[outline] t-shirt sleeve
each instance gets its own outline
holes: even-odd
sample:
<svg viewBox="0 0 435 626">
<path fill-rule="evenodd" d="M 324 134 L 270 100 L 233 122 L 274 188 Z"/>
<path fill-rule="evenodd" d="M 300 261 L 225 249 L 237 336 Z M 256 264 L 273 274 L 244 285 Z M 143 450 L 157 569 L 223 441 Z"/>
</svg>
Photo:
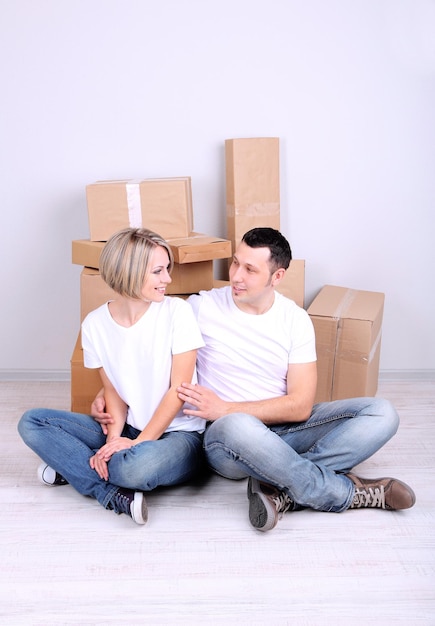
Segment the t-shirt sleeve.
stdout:
<svg viewBox="0 0 435 626">
<path fill-rule="evenodd" d="M 180 299 L 176 299 L 176 304 L 173 317 L 173 333 L 172 350 L 173 354 L 178 354 L 199 348 L 204 346 L 205 344 L 193 311 L 190 305 L 185 301 Z"/>
<path fill-rule="evenodd" d="M 317 360 L 314 328 L 311 320 L 308 314 L 305 310 L 298 307 L 297 312 L 293 320 L 293 327 L 291 333 L 291 348 L 289 352 L 289 364 L 306 363 L 313 362 Z"/>
<path fill-rule="evenodd" d="M 188 303 L 192 309 L 194 313 L 195 318 L 198 319 L 199 313 L 199 309 L 202 298 L 199 294 L 191 294 L 187 300 Z"/>
<path fill-rule="evenodd" d="M 81 330 L 81 339 L 83 351 L 84 363 L 85 368 L 91 368 L 93 369 L 103 367 L 100 359 L 94 348 L 94 344 L 92 341 L 92 321 L 89 315 L 82 321 Z"/>
</svg>

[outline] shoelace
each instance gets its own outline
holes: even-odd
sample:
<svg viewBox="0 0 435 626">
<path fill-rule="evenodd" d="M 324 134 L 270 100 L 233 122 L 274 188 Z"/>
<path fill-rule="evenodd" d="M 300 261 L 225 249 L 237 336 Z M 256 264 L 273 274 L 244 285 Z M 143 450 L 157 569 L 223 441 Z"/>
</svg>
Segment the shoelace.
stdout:
<svg viewBox="0 0 435 626">
<path fill-rule="evenodd" d="M 279 492 L 277 495 L 272 497 L 272 501 L 274 502 L 276 509 L 278 513 L 284 513 L 290 509 L 293 505 L 293 502 L 288 495 L 283 492 Z"/>
<path fill-rule="evenodd" d="M 123 493 L 118 491 L 115 497 L 118 505 L 121 511 L 126 514 L 131 516 L 131 511 L 130 507 L 131 501 L 129 497 Z"/>
<path fill-rule="evenodd" d="M 385 501 L 384 486 L 382 485 L 376 488 L 360 489 L 356 489 L 355 492 L 352 504 L 352 508 L 380 508 L 385 509 Z"/>
</svg>

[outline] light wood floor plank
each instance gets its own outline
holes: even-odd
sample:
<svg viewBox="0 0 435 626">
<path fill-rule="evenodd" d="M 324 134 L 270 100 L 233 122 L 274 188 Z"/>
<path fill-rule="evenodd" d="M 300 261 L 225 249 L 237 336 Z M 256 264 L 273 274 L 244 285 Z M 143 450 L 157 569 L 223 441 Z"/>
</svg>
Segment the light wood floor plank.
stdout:
<svg viewBox="0 0 435 626">
<path fill-rule="evenodd" d="M 343 625 L 435 625 L 435 381 L 382 381 L 378 393 L 394 401 L 402 420 L 399 432 L 384 448 L 357 469 L 362 476 L 394 475 L 412 484 L 418 499 L 413 510 L 398 512 L 363 510 L 334 514 L 305 511 L 286 514 L 273 531 L 262 534 L 251 528 L 247 514 L 246 481 L 231 482 L 211 474 L 195 484 L 148 494 L 149 524 L 140 528 L 125 516 L 116 516 L 92 500 L 79 495 L 70 487 L 50 488 L 39 485 L 35 474 L 39 459 L 21 441 L 15 428 L 20 415 L 31 406 L 69 407 L 69 383 L 0 383 L 0 406 L 2 425 L 0 472 L 1 517 L 0 624 L 41 626 L 182 625 L 186 624 L 267 626 L 271 624 L 304 626 Z"/>
</svg>

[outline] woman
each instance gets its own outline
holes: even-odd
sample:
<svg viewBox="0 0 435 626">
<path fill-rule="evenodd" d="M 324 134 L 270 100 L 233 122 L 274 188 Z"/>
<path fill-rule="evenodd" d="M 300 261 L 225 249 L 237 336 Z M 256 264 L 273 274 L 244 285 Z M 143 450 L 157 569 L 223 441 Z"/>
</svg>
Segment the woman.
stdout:
<svg viewBox="0 0 435 626">
<path fill-rule="evenodd" d="M 82 340 L 85 367 L 100 369 L 107 409 L 113 419 L 105 434 L 91 416 L 64 411 L 45 409 L 31 409 L 23 415 L 18 426 L 19 433 L 27 445 L 43 459 L 44 464 L 39 471 L 40 478 L 47 484 L 70 484 L 81 494 L 95 498 L 106 508 L 129 515 L 139 525 L 147 522 L 147 508 L 143 492 L 184 482 L 196 475 L 203 466 L 202 437 L 206 421 L 183 413 L 184 404 L 177 396 L 177 387 L 184 380 L 196 381 L 196 350 L 204 344 L 190 306 L 182 299 L 164 296 L 166 287 L 171 281 L 170 273 L 173 266 L 172 252 L 166 241 L 148 229 L 128 228 L 113 235 L 105 245 L 100 260 L 100 272 L 103 279 L 118 296 L 89 314 L 82 323 Z"/>
</svg>

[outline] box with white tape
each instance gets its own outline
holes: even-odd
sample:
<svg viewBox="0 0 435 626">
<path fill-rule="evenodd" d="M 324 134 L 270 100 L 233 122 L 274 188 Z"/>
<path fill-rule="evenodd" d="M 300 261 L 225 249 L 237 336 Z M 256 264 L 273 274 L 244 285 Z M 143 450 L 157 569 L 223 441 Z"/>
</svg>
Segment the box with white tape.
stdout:
<svg viewBox="0 0 435 626">
<path fill-rule="evenodd" d="M 159 234 L 165 239 L 172 238 L 188 237 L 193 230 L 193 216 L 191 182 L 191 177 L 173 177 L 173 178 L 100 181 L 87 185 L 86 191 L 90 236 L 90 241 L 107 241 L 112 234 L 124 228 L 131 227 L 140 227 L 147 228 Z"/>
</svg>

